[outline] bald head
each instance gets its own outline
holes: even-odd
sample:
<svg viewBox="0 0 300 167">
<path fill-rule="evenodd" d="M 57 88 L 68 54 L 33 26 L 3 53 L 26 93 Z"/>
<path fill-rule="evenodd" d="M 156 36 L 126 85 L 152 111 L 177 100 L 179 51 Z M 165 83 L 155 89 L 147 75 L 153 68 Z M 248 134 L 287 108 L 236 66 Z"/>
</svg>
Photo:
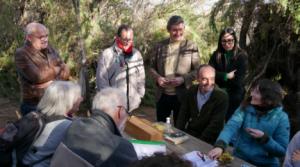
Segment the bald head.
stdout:
<svg viewBox="0 0 300 167">
<path fill-rule="evenodd" d="M 26 39 L 28 41 L 33 45 L 31 46 L 37 50 L 41 50 L 47 48 L 48 44 L 48 29 L 42 24 L 34 22 L 32 22 L 27 25 L 25 29 Z"/>
<path fill-rule="evenodd" d="M 215 73 L 215 71 L 214 67 L 211 67 L 213 66 L 206 64 L 201 65 L 198 69 L 198 76 L 201 72 L 202 73 L 205 71 L 211 71 L 209 72 Z"/>
<path fill-rule="evenodd" d="M 215 70 L 212 66 L 208 65 L 201 65 L 198 70 L 198 74 L 199 90 L 202 93 L 206 93 L 213 90 L 214 89 L 215 81 Z"/>
</svg>

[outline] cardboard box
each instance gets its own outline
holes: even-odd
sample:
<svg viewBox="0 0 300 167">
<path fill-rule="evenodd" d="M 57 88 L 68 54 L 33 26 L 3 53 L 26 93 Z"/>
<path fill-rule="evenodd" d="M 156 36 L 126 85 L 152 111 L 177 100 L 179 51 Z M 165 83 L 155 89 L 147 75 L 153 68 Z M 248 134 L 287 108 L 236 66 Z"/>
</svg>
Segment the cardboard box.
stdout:
<svg viewBox="0 0 300 167">
<path fill-rule="evenodd" d="M 130 136 L 136 139 L 142 140 L 159 141 L 163 141 L 163 133 L 160 131 L 156 129 L 151 125 L 152 123 L 144 119 L 139 118 L 135 116 L 131 116 L 127 121 L 125 129 L 125 132 Z"/>
</svg>

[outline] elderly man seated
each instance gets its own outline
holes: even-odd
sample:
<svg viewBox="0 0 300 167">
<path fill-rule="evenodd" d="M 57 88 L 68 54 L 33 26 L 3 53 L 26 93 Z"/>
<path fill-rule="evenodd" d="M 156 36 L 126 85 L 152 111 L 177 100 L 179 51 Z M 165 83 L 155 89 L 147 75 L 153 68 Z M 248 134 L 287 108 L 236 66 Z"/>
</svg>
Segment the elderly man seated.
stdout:
<svg viewBox="0 0 300 167">
<path fill-rule="evenodd" d="M 104 167 L 119 166 L 126 167 L 133 161 L 137 160 L 137 156 L 132 144 L 121 136 L 120 130 L 122 131 L 128 116 L 127 109 L 125 108 L 126 104 L 126 95 L 120 90 L 116 88 L 106 88 L 96 94 L 93 101 L 92 114 L 90 118 L 83 118 L 73 121 L 63 141 L 56 151 L 50 166 L 70 166 L 74 167 L 81 166 L 81 167 L 86 166 Z"/>
<path fill-rule="evenodd" d="M 198 70 L 198 79 L 199 84 L 191 87 L 187 93 L 186 101 L 182 104 L 178 118 L 177 122 L 176 127 L 187 132 L 192 135 L 208 143 L 213 144 L 224 126 L 225 116 L 227 111 L 228 105 L 228 97 L 227 93 L 219 88 L 215 84 L 215 70 L 212 66 L 208 65 L 201 65 Z"/>
</svg>

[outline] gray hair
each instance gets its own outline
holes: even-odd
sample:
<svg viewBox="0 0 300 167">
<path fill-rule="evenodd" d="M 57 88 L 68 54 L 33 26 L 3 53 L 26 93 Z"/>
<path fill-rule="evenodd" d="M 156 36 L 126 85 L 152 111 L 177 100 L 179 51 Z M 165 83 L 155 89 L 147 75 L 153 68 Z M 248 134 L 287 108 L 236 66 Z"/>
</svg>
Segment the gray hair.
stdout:
<svg viewBox="0 0 300 167">
<path fill-rule="evenodd" d="M 25 30 L 25 34 L 26 36 L 29 35 L 36 33 L 37 31 L 42 29 L 46 31 L 48 31 L 48 29 L 42 24 L 35 22 L 31 22 L 33 23 L 30 23 L 26 26 L 24 32 Z"/>
<path fill-rule="evenodd" d="M 94 98 L 93 101 L 92 109 L 93 111 L 98 110 L 102 111 L 110 115 L 113 115 L 117 107 L 120 106 L 126 107 L 126 96 L 124 92 L 117 88 L 116 88 L 108 87 L 110 88 L 106 88 L 97 93 Z"/>
<path fill-rule="evenodd" d="M 65 115 L 68 111 L 70 111 L 75 103 L 81 96 L 81 89 L 79 85 L 70 81 L 54 81 L 46 90 L 37 107 L 38 110 L 44 115 L 49 116 L 47 117 L 54 116 L 61 116 Z"/>
</svg>

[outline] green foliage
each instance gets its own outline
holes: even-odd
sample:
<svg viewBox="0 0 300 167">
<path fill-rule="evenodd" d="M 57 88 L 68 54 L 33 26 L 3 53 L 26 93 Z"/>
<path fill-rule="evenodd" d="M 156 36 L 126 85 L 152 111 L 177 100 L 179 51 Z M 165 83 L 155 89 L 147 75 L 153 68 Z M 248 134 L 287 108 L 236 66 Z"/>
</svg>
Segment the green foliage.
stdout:
<svg viewBox="0 0 300 167">
<path fill-rule="evenodd" d="M 287 4 L 287 11 L 290 13 L 294 20 L 293 28 L 296 33 L 299 34 L 300 34 L 300 25 L 299 27 L 300 23 L 300 2 L 295 0 L 291 0 L 287 2 L 286 1 L 288 0 L 285 0 L 283 4 Z"/>
<path fill-rule="evenodd" d="M 277 80 L 289 91 L 294 91 L 295 87 L 293 85 L 297 85 L 297 79 L 293 77 L 295 72 L 299 66 L 299 56 L 295 56 L 296 52 L 300 50 L 299 44 L 300 28 L 300 2 L 296 0 L 281 0 L 266 5 L 262 0 L 254 0 L 241 3 L 238 1 L 231 1 L 230 3 L 220 0 L 216 5 L 212 11 L 210 22 L 213 30 L 217 31 L 225 26 L 234 26 L 236 30 L 243 29 L 239 32 L 244 49 L 248 52 L 249 58 L 249 62 L 248 75 L 246 83 L 250 85 L 256 80 L 261 77 L 265 77 Z"/>
<path fill-rule="evenodd" d="M 173 0 L 163 1 L 159 4 L 154 4 L 149 0 L 145 1 L 135 0 L 79 0 L 80 6 L 81 33 L 84 40 L 85 50 L 87 55 L 89 66 L 90 87 L 94 92 L 95 78 L 95 63 L 101 51 L 112 44 L 117 28 L 121 24 L 129 24 L 133 26 L 135 37 L 135 45 L 141 52 L 144 58 L 147 69 L 151 50 L 156 42 L 168 37 L 168 33 L 166 30 L 166 23 L 170 16 L 175 15 L 180 15 L 185 19 L 186 25 L 186 36 L 197 43 L 200 51 L 201 59 L 201 63 L 207 63 L 211 54 L 216 47 L 218 38 L 219 31 L 226 26 L 235 26 L 242 21 L 244 16 L 248 12 L 247 5 L 254 3 L 261 9 L 261 1 L 257 0 L 250 1 L 246 4 L 241 4 L 240 1 L 231 1 L 221 0 L 216 3 L 210 15 L 194 12 L 198 9 L 196 3 L 203 2 L 198 0 Z M 7 83 L 0 81 L 0 87 L 12 87 L 17 93 L 18 89 L 13 60 L 13 56 L 16 48 L 21 47 L 24 41 L 23 29 L 26 24 L 33 21 L 41 22 L 49 28 L 50 34 L 49 39 L 51 44 L 58 49 L 61 55 L 71 69 L 71 72 L 74 79 L 78 78 L 79 72 L 78 63 L 80 59 L 79 54 L 80 49 L 78 45 L 79 35 L 77 29 L 77 19 L 75 14 L 72 0 L 61 1 L 59 0 L 33 0 L 21 1 L 7 0 L 5 1 L 0 1 L 0 38 L 1 42 L 0 49 L 0 70 L 13 76 Z M 255 29 L 256 38 L 266 43 L 269 41 L 269 30 L 280 25 L 283 19 L 291 16 L 292 21 L 285 24 L 291 24 L 294 32 L 299 35 L 300 15 L 300 11 L 299 2 L 295 0 L 279 0 L 282 7 L 278 8 L 273 7 L 265 8 L 265 12 L 260 12 L 261 16 L 253 20 L 264 24 L 259 24 L 260 29 Z M 147 88 L 143 104 L 148 105 L 154 105 L 154 82 L 147 72 L 147 80 L 146 84 Z M 281 37 L 287 35 L 288 30 L 284 33 L 280 34 Z M 264 48 L 257 48 L 257 51 L 267 50 Z M 264 23 L 260 21 L 264 19 Z"/>
<path fill-rule="evenodd" d="M 146 88 L 147 88 L 145 92 L 145 95 L 142 101 L 142 105 L 149 106 L 154 106 L 156 101 L 155 96 L 155 81 L 150 77 L 149 70 L 146 70 Z"/>
</svg>

